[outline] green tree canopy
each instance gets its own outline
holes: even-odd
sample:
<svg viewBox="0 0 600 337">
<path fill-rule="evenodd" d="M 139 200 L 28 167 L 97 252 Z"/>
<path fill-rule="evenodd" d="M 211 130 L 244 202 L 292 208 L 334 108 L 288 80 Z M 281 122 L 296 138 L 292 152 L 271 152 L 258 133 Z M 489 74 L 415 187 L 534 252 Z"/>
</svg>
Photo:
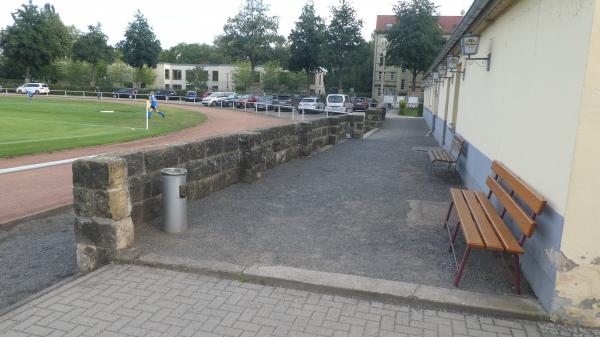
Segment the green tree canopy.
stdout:
<svg viewBox="0 0 600 337">
<path fill-rule="evenodd" d="M 135 68 L 142 68 L 146 65 L 152 68 L 156 67 L 161 49 L 161 45 L 147 21 L 146 17 L 138 10 L 134 17 L 134 21 L 128 24 L 125 34 L 125 40 L 118 42 L 118 47 L 123 55 L 123 59 L 126 63 Z"/>
<path fill-rule="evenodd" d="M 221 47 L 227 55 L 238 61 L 246 61 L 250 62 L 251 70 L 254 74 L 256 65 L 268 60 L 272 56 L 274 44 L 281 40 L 281 37 L 277 34 L 279 25 L 279 18 L 269 14 L 269 6 L 264 4 L 262 0 L 245 0 L 244 5 L 240 9 L 237 15 L 228 19 L 223 29 L 225 34 L 215 41 L 215 44 Z"/>
<path fill-rule="evenodd" d="M 240 62 L 232 73 L 232 83 L 233 81 L 235 91 L 241 92 L 245 92 L 251 87 L 254 82 L 254 76 L 252 71 L 250 62 L 246 61 L 247 62 Z"/>
<path fill-rule="evenodd" d="M 364 22 L 356 17 L 356 11 L 347 0 L 339 0 L 339 5 L 331 7 L 331 11 L 332 19 L 327 30 L 327 66 L 331 72 L 337 72 L 338 82 L 338 89 L 341 93 L 342 87 L 342 78 L 343 70 L 356 61 L 356 52 L 363 40 L 361 36 L 361 29 Z"/>
<path fill-rule="evenodd" d="M 100 23 L 95 26 L 88 26 L 88 32 L 80 36 L 80 37 L 73 45 L 72 57 L 75 60 L 88 62 L 91 66 L 90 86 L 96 86 L 96 68 L 99 62 L 104 61 L 109 63 L 112 62 L 113 53 L 111 48 L 107 43 L 108 38 L 102 31 Z"/>
<path fill-rule="evenodd" d="M 208 75 L 208 71 L 204 70 L 203 66 L 196 66 L 186 77 L 187 82 L 188 86 L 191 86 L 198 90 L 203 90 L 207 89 Z"/>
<path fill-rule="evenodd" d="M 278 62 L 274 61 L 268 61 L 264 66 L 264 73 L 262 77 L 262 81 L 263 89 L 270 92 L 276 91 L 279 89 L 281 68 Z"/>
<path fill-rule="evenodd" d="M 223 53 L 220 49 L 215 46 L 205 44 L 189 43 L 180 43 L 170 48 L 162 51 L 159 58 L 159 61 L 164 62 L 175 63 L 198 64 L 218 64 L 231 62 L 230 58 Z"/>
<path fill-rule="evenodd" d="M 307 76 L 307 83 L 310 83 L 310 77 L 324 66 L 323 50 L 326 40 L 326 25 L 324 20 L 316 14 L 313 1 L 310 0 L 303 8 L 300 16 L 289 36 L 290 44 L 290 56 L 288 68 L 293 71 L 305 71 Z"/>
<path fill-rule="evenodd" d="M 46 4 L 41 10 L 30 1 L 28 5 L 24 5 L 15 12 L 11 14 L 14 21 L 13 25 L 7 27 L 0 34 L 0 47 L 9 64 L 15 65 L 25 72 L 26 81 L 31 81 L 32 72 L 40 70 L 43 66 L 51 64 L 56 59 L 69 53 L 69 32 L 60 19 L 53 6 Z"/>
<path fill-rule="evenodd" d="M 386 56 L 386 62 L 391 65 L 402 66 L 410 70 L 412 77 L 412 91 L 416 91 L 416 79 L 418 74 L 426 71 L 433 61 L 443 46 L 444 41 L 442 36 L 442 32 L 438 22 L 437 13 L 437 8 L 431 0 L 402 0 L 393 8 L 398 18 L 398 23 L 388 32 L 386 37 L 389 44 Z"/>
</svg>

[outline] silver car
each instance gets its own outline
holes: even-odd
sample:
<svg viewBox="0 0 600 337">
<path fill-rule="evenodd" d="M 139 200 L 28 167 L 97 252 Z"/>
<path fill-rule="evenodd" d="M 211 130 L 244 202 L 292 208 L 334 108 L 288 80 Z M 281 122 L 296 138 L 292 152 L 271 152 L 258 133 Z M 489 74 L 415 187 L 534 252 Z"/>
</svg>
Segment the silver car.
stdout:
<svg viewBox="0 0 600 337">
<path fill-rule="evenodd" d="M 319 112 L 324 109 L 325 105 L 321 100 L 319 97 L 308 97 L 301 99 L 298 105 L 298 111 L 313 112 Z"/>
</svg>

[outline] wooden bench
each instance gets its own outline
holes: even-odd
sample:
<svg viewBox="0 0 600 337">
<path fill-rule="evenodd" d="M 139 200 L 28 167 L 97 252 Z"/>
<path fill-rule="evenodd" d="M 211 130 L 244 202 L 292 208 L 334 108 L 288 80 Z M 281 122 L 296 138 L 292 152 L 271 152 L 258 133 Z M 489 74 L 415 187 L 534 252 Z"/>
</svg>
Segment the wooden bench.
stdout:
<svg viewBox="0 0 600 337">
<path fill-rule="evenodd" d="M 516 175 L 500 162 L 494 161 L 492 165 L 494 177 L 488 176 L 486 183 L 489 191 L 487 195 L 482 192 L 451 188 L 452 201 L 449 208 L 444 225 L 448 230 L 450 242 L 450 249 L 453 253 L 457 269 L 454 284 L 458 286 L 471 250 L 478 249 L 509 253 L 514 256 L 515 282 L 515 292 L 520 294 L 520 279 L 519 256 L 524 253 L 523 245 L 527 237 L 531 237 L 537 227 L 536 216 L 541 214 L 547 202 Z M 460 227 L 466 242 L 466 249 L 459 266 L 454 249 L 454 244 Z M 508 227 L 505 220 L 507 214 L 519 230 L 520 234 L 518 239 Z M 454 208 L 458 215 L 458 221 L 451 234 L 449 219 Z M 492 202 L 494 199 L 503 208 L 499 212 Z"/>
<path fill-rule="evenodd" d="M 455 135 L 453 139 L 450 152 L 448 152 L 442 148 L 436 148 L 428 150 L 429 160 L 430 158 L 429 167 L 429 172 L 431 176 L 433 169 L 433 165 L 436 163 L 441 163 L 446 164 L 448 168 L 454 166 L 455 170 L 459 158 L 462 153 L 465 140 Z"/>
</svg>

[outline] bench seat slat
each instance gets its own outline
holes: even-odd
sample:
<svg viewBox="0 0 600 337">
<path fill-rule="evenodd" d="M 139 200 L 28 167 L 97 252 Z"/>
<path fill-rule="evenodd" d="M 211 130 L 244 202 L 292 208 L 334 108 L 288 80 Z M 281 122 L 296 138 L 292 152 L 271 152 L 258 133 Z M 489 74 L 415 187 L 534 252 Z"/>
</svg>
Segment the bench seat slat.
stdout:
<svg viewBox="0 0 600 337">
<path fill-rule="evenodd" d="M 502 243 L 507 253 L 524 254 L 524 249 L 519 244 L 511 230 L 506 226 L 505 222 L 501 219 L 496 210 L 489 200 L 483 192 L 476 192 L 476 196 L 478 200 L 482 206 L 484 211 L 491 223 L 499 239 Z"/>
<path fill-rule="evenodd" d="M 521 200 L 537 214 L 541 214 L 545 206 L 546 202 L 542 196 L 541 196 L 535 191 L 519 177 L 498 161 L 494 161 L 492 165 L 492 170 L 521 198 Z"/>
<path fill-rule="evenodd" d="M 466 201 L 463 194 L 463 190 L 451 188 L 451 193 L 457 213 L 459 217 L 460 224 L 460 228 L 461 228 L 468 246 L 473 248 L 477 248 L 482 249 L 486 247 L 481 237 Z"/>
<path fill-rule="evenodd" d="M 497 235 L 485 212 L 484 213 L 483 207 L 473 191 L 465 190 L 463 194 L 468 205 L 475 220 L 476 225 L 484 242 L 487 249 L 498 251 L 504 251 L 504 247 Z"/>
</svg>

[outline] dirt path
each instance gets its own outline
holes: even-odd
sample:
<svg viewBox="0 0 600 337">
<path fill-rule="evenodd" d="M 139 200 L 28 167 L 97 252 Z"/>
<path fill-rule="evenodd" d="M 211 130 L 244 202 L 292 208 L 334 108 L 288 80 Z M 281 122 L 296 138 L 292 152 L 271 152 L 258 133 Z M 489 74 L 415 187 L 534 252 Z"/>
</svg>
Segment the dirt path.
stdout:
<svg viewBox="0 0 600 337">
<path fill-rule="evenodd" d="M 23 156 L 0 160 L 0 169 L 99 154 L 119 152 L 127 150 L 153 147 L 166 144 L 259 128 L 287 124 L 286 120 L 247 113 L 239 111 L 215 109 L 189 105 L 177 105 L 178 108 L 202 112 L 208 117 L 207 121 L 195 127 L 172 133 L 152 138 L 152 140 L 144 139 L 121 143 L 88 147 L 42 154 Z M 68 205 L 72 204 L 72 176 L 70 163 L 59 166 L 0 175 L 0 224 L 11 222 L 18 219 Z"/>
</svg>

